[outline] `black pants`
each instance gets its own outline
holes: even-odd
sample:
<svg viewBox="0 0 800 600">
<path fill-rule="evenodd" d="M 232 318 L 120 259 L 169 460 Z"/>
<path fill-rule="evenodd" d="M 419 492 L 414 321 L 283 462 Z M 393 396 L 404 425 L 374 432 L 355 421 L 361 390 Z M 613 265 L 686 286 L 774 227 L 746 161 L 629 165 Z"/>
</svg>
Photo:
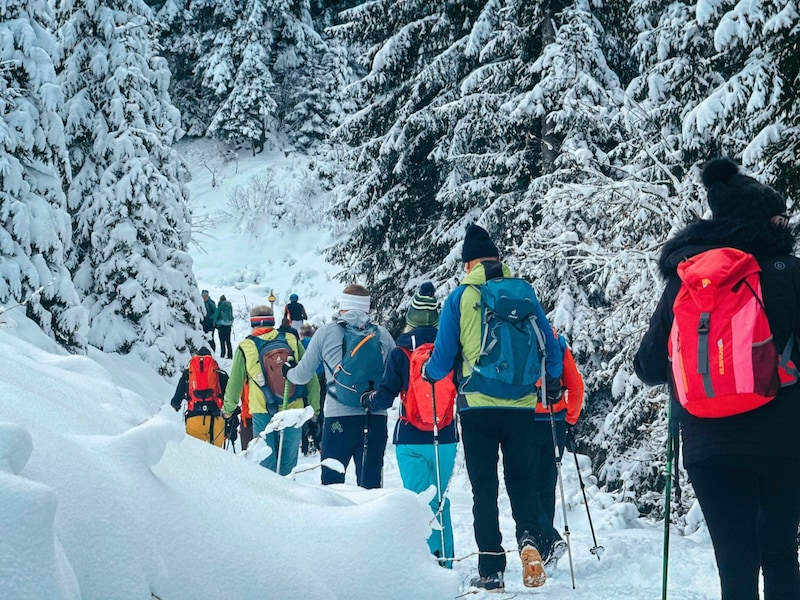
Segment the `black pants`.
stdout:
<svg viewBox="0 0 800 600">
<path fill-rule="evenodd" d="M 351 459 L 354 460 L 358 486 L 368 489 L 380 488 L 382 484 L 382 472 L 384 456 L 388 436 L 386 415 L 325 417 L 322 436 L 321 459 L 333 458 L 339 461 L 346 469 Z M 345 483 L 345 475 L 322 466 L 321 484 Z M 367 430 L 365 444 L 365 425 Z"/>
<path fill-rule="evenodd" d="M 223 358 L 232 358 L 233 352 L 231 342 L 231 332 L 232 326 L 228 325 L 219 325 L 217 327 L 220 343 L 220 356 Z"/>
<path fill-rule="evenodd" d="M 547 554 L 555 541 L 562 538 L 553 525 L 555 513 L 556 489 L 558 475 L 556 463 L 553 436 L 553 428 L 549 420 L 545 421 L 537 420 L 535 424 L 535 433 L 532 443 L 532 451 L 538 455 L 534 478 L 536 486 L 536 498 L 539 511 L 540 529 L 538 544 L 540 552 Z M 555 422 L 556 439 L 559 447 L 559 456 L 563 456 L 566 434 L 566 421 L 560 420 Z"/>
<path fill-rule="evenodd" d="M 779 600 L 800 599 L 800 571 L 798 567 L 797 535 L 800 518 L 800 460 L 773 457 L 737 456 L 718 456 L 686 467 L 707 524 L 714 548 L 722 589 L 722 600 L 759 600 L 758 583 L 759 568 L 763 572 L 765 600 Z"/>
<path fill-rule="evenodd" d="M 503 552 L 502 535 L 500 531 L 498 501 L 499 483 L 497 466 L 499 457 L 498 450 L 502 448 L 505 483 L 516 527 L 517 543 L 526 529 L 537 540 L 540 534 L 539 527 L 540 518 L 536 498 L 535 476 L 539 455 L 531 450 L 535 439 L 534 410 L 480 408 L 461 411 L 462 436 L 466 465 L 473 492 L 473 510 L 475 538 L 480 552 Z M 492 555 L 480 554 L 479 559 L 479 575 L 485 576 L 506 570 L 506 558 L 504 554 Z"/>
</svg>

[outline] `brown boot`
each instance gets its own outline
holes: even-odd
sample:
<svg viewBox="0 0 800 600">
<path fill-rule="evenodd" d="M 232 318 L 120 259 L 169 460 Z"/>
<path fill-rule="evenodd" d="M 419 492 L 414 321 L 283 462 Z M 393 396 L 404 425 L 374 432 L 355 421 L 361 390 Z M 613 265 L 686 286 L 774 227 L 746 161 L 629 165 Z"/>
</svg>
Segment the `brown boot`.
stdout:
<svg viewBox="0 0 800 600">
<path fill-rule="evenodd" d="M 520 541 L 520 556 L 522 564 L 523 576 L 523 584 L 527 587 L 541 587 L 546 582 L 546 576 L 542 561 L 541 556 L 532 539 L 526 530 Z"/>
</svg>

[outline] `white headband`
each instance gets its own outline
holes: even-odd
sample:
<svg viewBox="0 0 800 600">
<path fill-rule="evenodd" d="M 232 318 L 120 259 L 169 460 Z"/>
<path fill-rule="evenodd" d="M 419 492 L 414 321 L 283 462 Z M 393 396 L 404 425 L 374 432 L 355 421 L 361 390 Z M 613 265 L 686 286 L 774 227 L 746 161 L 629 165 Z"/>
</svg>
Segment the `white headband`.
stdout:
<svg viewBox="0 0 800 600">
<path fill-rule="evenodd" d="M 370 296 L 361 296 L 342 293 L 340 297 L 339 308 L 341 310 L 357 310 L 366 313 L 370 310 Z"/>
</svg>

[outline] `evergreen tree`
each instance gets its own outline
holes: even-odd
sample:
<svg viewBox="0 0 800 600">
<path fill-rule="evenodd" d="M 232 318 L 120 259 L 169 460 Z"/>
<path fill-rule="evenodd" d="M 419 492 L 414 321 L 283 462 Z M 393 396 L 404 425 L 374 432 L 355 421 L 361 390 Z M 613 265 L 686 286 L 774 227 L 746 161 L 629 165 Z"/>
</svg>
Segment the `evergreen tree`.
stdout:
<svg viewBox="0 0 800 600">
<path fill-rule="evenodd" d="M 451 177 L 446 162 L 448 130 L 454 126 L 454 120 L 438 116 L 439 111 L 447 113 L 451 103 L 459 97 L 459 84 L 478 62 L 477 53 L 469 51 L 470 45 L 483 38 L 485 25 L 479 18 L 484 4 L 493 5 L 497 2 L 445 2 L 383 0 L 367 3 L 341 13 L 342 22 L 331 30 L 360 50 L 361 78 L 351 86 L 351 98 L 356 107 L 333 137 L 349 145 L 349 161 L 355 177 L 340 189 L 334 214 L 352 227 L 346 239 L 329 253 L 331 258 L 343 265 L 348 276 L 364 281 L 371 289 L 382 317 L 399 319 L 405 288 L 411 289 L 441 264 L 452 249 L 452 243 L 463 235 L 463 229 L 457 222 L 464 212 L 454 215 L 439 193 Z M 481 123 L 473 123 L 476 138 L 485 133 Z"/>
<path fill-rule="evenodd" d="M 0 158 L 0 302 L 11 305 L 24 301 L 26 313 L 58 342 L 72 349 L 85 348 L 86 317 L 64 261 L 71 244 L 71 227 L 61 183 L 69 180 L 70 173 L 63 132 L 63 124 L 59 115 L 63 100 L 56 78 L 52 58 L 55 47 L 51 32 L 53 14 L 45 0 L 8 0 L 0 6 Z"/>
<path fill-rule="evenodd" d="M 279 126 L 293 145 L 301 149 L 309 149 L 326 140 L 331 131 L 341 122 L 342 116 L 340 93 L 346 86 L 348 69 L 346 51 L 336 40 L 329 39 L 314 28 L 309 0 L 291 0 L 281 15 L 281 19 L 276 29 L 275 58 L 272 68 L 274 75 Z"/>
<path fill-rule="evenodd" d="M 75 221 L 74 280 L 88 310 L 90 322 L 89 342 L 104 351 L 137 354 L 168 375 L 185 362 L 186 353 L 199 347 L 200 300 L 186 249 L 190 230 L 184 167 L 171 145 L 180 131 L 179 115 L 168 96 L 169 73 L 164 60 L 154 55 L 150 37 L 149 8 L 140 0 L 106 0 L 94 3 L 64 0 L 59 5 L 59 78 L 67 98 L 65 108 L 66 141 L 75 174 L 67 190 L 67 203 Z"/>
<path fill-rule="evenodd" d="M 272 97 L 274 84 L 269 66 L 271 62 L 271 50 L 274 44 L 274 30 L 277 17 L 277 7 L 270 7 L 260 0 L 248 0 L 230 29 L 215 32 L 211 52 L 200 60 L 199 66 L 203 71 L 203 86 L 214 91 L 220 103 L 209 125 L 208 133 L 230 143 L 246 142 L 250 144 L 254 155 L 263 149 L 269 128 L 275 120 L 276 103 Z"/>
</svg>

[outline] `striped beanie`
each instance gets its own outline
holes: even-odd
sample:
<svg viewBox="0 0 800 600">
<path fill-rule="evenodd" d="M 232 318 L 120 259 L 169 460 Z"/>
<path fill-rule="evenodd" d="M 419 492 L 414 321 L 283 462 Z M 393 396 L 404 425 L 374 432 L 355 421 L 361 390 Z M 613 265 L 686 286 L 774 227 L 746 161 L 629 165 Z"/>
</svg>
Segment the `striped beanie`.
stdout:
<svg viewBox="0 0 800 600">
<path fill-rule="evenodd" d="M 439 321 L 439 314 L 438 305 L 435 295 L 435 288 L 431 282 L 424 282 L 415 294 L 406 316 L 406 323 L 409 327 L 413 328 L 425 326 L 436 327 Z"/>
<path fill-rule="evenodd" d="M 269 306 L 263 305 L 254 307 L 250 312 L 250 322 L 251 328 L 264 327 L 274 327 L 275 323 L 275 319 L 272 310 Z"/>
</svg>

